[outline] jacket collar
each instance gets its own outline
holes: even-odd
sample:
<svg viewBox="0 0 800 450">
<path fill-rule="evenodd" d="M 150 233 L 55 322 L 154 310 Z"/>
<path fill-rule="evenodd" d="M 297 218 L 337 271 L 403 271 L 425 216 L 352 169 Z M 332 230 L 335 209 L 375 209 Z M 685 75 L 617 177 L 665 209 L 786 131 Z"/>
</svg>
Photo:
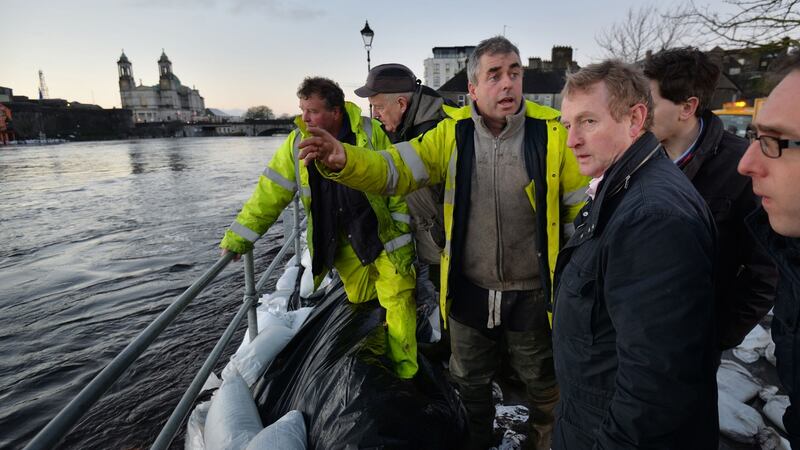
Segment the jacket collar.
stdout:
<svg viewBox="0 0 800 450">
<path fill-rule="evenodd" d="M 791 238 L 780 235 L 771 228 L 767 214 L 763 207 L 760 207 L 745 218 L 745 225 L 762 247 L 771 257 L 781 272 L 792 273 L 796 281 L 800 281 L 800 238 Z"/>
<path fill-rule="evenodd" d="M 594 200 L 590 200 L 581 212 L 580 223 L 573 238 L 579 243 L 592 237 L 595 233 L 605 200 L 611 198 L 628 189 L 631 179 L 637 171 L 652 159 L 660 157 L 666 157 L 664 150 L 655 136 L 650 132 L 646 132 L 629 147 L 616 162 L 607 169 L 599 186 Z"/>
<path fill-rule="evenodd" d="M 444 100 L 436 91 L 424 85 L 418 85 L 409 102 L 408 107 L 403 116 L 402 127 L 397 134 L 401 136 L 403 140 L 408 140 L 417 136 L 405 136 L 406 132 L 415 126 L 425 122 L 442 120 L 446 116 L 442 108 Z"/>
<path fill-rule="evenodd" d="M 701 134 L 698 138 L 697 147 L 694 156 L 683 168 L 684 173 L 691 181 L 697 173 L 705 161 L 718 153 L 719 147 L 724 131 L 724 126 L 721 120 L 709 110 L 705 110 L 701 117 L 704 124 L 704 128 Z"/>
<path fill-rule="evenodd" d="M 513 114 L 506 116 L 506 124 L 498 136 L 494 136 L 489 129 L 477 108 L 477 104 L 472 102 L 471 109 L 472 118 L 476 126 L 476 130 L 479 134 L 492 139 L 506 139 L 510 136 L 512 136 L 519 132 L 524 124 L 526 112 L 525 103 L 521 104 L 518 110 Z"/>
</svg>

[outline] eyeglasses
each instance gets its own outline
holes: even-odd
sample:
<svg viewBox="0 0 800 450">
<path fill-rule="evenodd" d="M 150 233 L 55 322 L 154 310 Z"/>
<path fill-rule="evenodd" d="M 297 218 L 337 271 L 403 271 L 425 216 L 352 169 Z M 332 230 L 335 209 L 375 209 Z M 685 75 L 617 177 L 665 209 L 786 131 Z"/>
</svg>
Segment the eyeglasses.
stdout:
<svg viewBox="0 0 800 450">
<path fill-rule="evenodd" d="M 800 148 L 800 141 L 796 140 L 779 139 L 772 136 L 762 135 L 758 136 L 756 132 L 752 130 L 747 130 L 746 137 L 751 144 L 758 139 L 762 153 L 767 157 L 775 159 L 781 157 L 784 149 L 793 148 Z"/>
</svg>

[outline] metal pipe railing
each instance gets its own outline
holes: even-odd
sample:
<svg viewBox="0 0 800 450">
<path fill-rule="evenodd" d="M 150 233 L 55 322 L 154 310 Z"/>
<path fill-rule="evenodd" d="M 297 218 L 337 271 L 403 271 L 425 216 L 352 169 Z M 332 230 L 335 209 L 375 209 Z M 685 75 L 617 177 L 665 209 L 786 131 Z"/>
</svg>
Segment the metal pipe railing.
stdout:
<svg viewBox="0 0 800 450">
<path fill-rule="evenodd" d="M 256 304 L 257 298 L 254 279 L 254 263 L 252 251 L 244 255 L 245 287 L 244 301 L 247 305 L 248 301 L 251 307 L 247 310 L 248 326 L 248 334 L 251 342 L 255 339 L 258 333 L 258 328 L 256 308 Z M 285 247 L 289 242 L 284 242 Z"/>
<path fill-rule="evenodd" d="M 78 421 L 89 409 L 121 375 L 149 346 L 186 306 L 228 265 L 235 255 L 234 253 L 226 253 L 163 312 L 118 355 L 63 409 L 26 445 L 25 450 L 51 449 L 71 430 Z"/>
<path fill-rule="evenodd" d="M 169 448 L 181 425 L 188 415 L 195 400 L 230 340 L 245 316 L 249 317 L 250 312 L 255 310 L 256 295 L 245 295 L 243 304 L 207 358 L 159 434 L 150 450 L 161 450 Z M 245 261 L 245 273 L 250 272 L 250 284 L 252 288 L 253 274 L 253 260 L 252 251 L 244 255 Z M 253 329 L 257 330 L 257 323 Z M 251 340 L 255 335 L 251 334 Z"/>
<path fill-rule="evenodd" d="M 306 223 L 305 219 L 301 222 L 294 220 L 292 233 L 286 237 L 285 242 L 255 286 L 251 288 L 254 277 L 253 259 L 252 252 L 244 255 L 245 277 L 245 289 L 244 304 L 233 320 L 236 324 L 231 323 L 216 345 L 176 407 L 151 448 L 151 450 L 162 450 L 168 448 L 188 414 L 201 389 L 221 355 L 222 350 L 228 344 L 233 332 L 241 320 L 242 311 L 247 310 L 250 341 L 254 340 L 258 332 L 256 305 L 257 296 L 268 280 L 293 243 L 298 264 L 301 256 L 299 252 L 300 242 L 300 230 Z M 299 219 L 299 213 L 295 210 L 295 219 Z"/>
<path fill-rule="evenodd" d="M 298 247 L 300 238 L 300 228 L 305 226 L 307 220 L 305 217 L 298 227 L 297 224 L 293 231 L 287 239 L 286 244 L 280 249 L 278 253 L 270 264 L 267 269 L 262 275 L 256 285 L 256 291 L 260 292 L 266 284 L 269 278 L 279 263 L 288 251 L 289 246 L 287 245 L 289 241 L 294 240 L 295 244 L 295 249 Z M 299 250 L 295 250 L 298 253 L 295 253 L 298 265 L 301 257 Z"/>
<path fill-rule="evenodd" d="M 75 425 L 78 421 L 177 316 L 230 262 L 237 254 L 227 251 L 222 257 L 187 289 L 118 355 L 63 409 L 25 446 L 24 450 L 52 449 Z M 253 287 L 254 273 L 254 265 L 252 252 L 245 253 L 245 288 L 244 303 L 209 355 L 165 425 L 151 448 L 156 449 L 164 449 L 169 446 L 225 347 L 244 317 L 248 316 L 249 336 L 252 341 L 257 336 L 258 328 L 256 310 L 257 294 L 264 286 L 290 248 L 294 247 L 296 258 L 296 265 L 300 265 L 300 229 L 305 226 L 306 219 L 299 220 L 299 197 L 295 197 L 293 212 L 293 231 L 286 239 L 283 245 L 258 282 Z"/>
</svg>

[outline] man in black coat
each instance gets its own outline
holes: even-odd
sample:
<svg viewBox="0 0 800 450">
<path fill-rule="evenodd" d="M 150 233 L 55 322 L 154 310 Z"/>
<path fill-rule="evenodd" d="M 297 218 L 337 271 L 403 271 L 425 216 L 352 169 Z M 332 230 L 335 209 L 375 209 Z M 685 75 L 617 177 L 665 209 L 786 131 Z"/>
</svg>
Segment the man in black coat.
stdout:
<svg viewBox="0 0 800 450">
<path fill-rule="evenodd" d="M 569 74 L 563 91 L 562 120 L 569 131 L 568 143 L 577 157 L 581 173 L 593 177 L 588 193 L 591 199 L 576 220 L 576 231 L 562 250 L 557 263 L 553 332 L 554 361 L 561 394 L 552 448 L 558 450 L 639 448 L 680 449 L 715 449 L 718 445 L 716 366 L 716 342 L 714 326 L 714 268 L 716 233 L 711 212 L 701 196 L 665 153 L 657 138 L 649 132 L 652 122 L 652 101 L 647 80 L 639 70 L 618 61 L 605 61 Z"/>
<path fill-rule="evenodd" d="M 653 132 L 665 148 L 668 155 L 690 180 L 708 204 L 714 217 L 718 232 L 716 303 L 718 345 L 720 351 L 736 347 L 773 306 L 777 273 L 773 264 L 747 231 L 743 219 L 757 208 L 757 197 L 753 194 L 750 179 L 738 173 L 736 168 L 748 145 L 747 140 L 724 130 L 724 124 L 708 108 L 719 78 L 720 70 L 704 53 L 694 48 L 676 48 L 659 52 L 645 61 L 644 74 L 649 79 L 654 105 L 654 119 Z"/>
<path fill-rule="evenodd" d="M 788 64 L 788 73 L 772 92 L 754 121 L 757 134 L 751 136 L 751 143 L 739 165 L 739 172 L 752 178 L 753 191 L 762 198 L 762 208 L 747 218 L 748 227 L 776 262 L 780 275 L 775 302 L 775 312 L 772 324 L 772 335 L 776 345 L 775 352 L 779 377 L 790 398 L 791 404 L 784 413 L 783 422 L 793 448 L 800 448 L 800 266 L 800 111 L 797 100 L 800 96 L 800 53 L 796 53 Z"/>
</svg>

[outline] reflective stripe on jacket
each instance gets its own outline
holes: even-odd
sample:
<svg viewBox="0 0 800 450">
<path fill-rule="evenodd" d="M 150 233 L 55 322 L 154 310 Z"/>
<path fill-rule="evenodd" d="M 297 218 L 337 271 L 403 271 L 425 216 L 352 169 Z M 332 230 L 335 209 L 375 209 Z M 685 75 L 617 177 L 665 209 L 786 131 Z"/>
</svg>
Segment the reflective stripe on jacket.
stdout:
<svg viewBox="0 0 800 450">
<path fill-rule="evenodd" d="M 294 121 L 298 126 L 278 149 L 262 174 L 254 191 L 225 234 L 220 247 L 241 254 L 251 250 L 255 241 L 259 239 L 277 219 L 282 211 L 291 201 L 299 185 L 301 199 L 308 217 L 307 226 L 307 241 L 309 249 L 313 253 L 313 223 L 310 206 L 312 201 L 307 168 L 297 160 L 297 145 L 301 139 L 305 124 L 298 116 Z M 392 262 L 400 273 L 407 274 L 411 270 L 414 254 L 408 209 L 402 197 L 395 196 L 389 197 L 367 194 L 367 198 L 378 220 L 379 237 Z M 387 137 L 380 128 L 380 123 L 360 116 L 361 110 L 355 105 L 346 101 L 345 109 L 358 145 L 375 149 L 387 148 L 390 144 Z M 320 282 L 324 273 L 314 280 Z"/>
<path fill-rule="evenodd" d="M 389 195 L 405 194 L 421 187 L 445 182 L 444 208 L 446 244 L 441 260 L 441 281 L 440 300 L 442 316 L 446 323 L 449 309 L 448 280 L 451 265 L 457 158 L 456 143 L 456 126 L 459 120 L 470 120 L 470 106 L 459 108 L 444 108 L 450 117 L 440 122 L 436 128 L 419 137 L 379 152 L 367 152 L 349 145 L 344 145 L 347 156 L 347 164 L 340 172 L 334 173 L 318 164 L 321 174 L 351 187 L 368 192 Z M 573 231 L 572 222 L 584 204 L 588 178 L 580 175 L 575 157 L 566 145 L 567 133 L 558 120 L 560 113 L 555 109 L 525 101 L 526 117 L 542 120 L 546 124 L 547 144 L 544 173 L 546 179 L 544 196 L 546 225 L 547 247 L 546 259 L 551 283 L 559 249 Z M 536 188 L 532 179 L 525 190 L 532 207 L 537 210 Z"/>
</svg>

